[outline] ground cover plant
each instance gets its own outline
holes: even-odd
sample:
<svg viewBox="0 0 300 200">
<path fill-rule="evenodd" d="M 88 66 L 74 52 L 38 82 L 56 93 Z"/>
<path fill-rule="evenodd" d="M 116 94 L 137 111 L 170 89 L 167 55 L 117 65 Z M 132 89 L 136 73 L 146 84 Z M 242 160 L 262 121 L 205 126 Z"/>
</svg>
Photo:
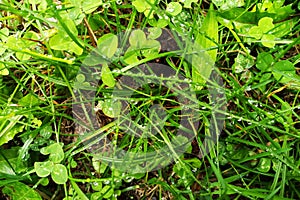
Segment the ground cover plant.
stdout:
<svg viewBox="0 0 300 200">
<path fill-rule="evenodd" d="M 106 1 L 102 0 L 66 0 L 62 1 L 40 0 L 0 0 L 0 195 L 1 199 L 208 199 L 300 199 L 300 130 L 300 93 L 299 18 L 300 2 L 285 0 L 214 0 L 210 1 L 192 0 L 167 1 L 161 0 Z"/>
</svg>

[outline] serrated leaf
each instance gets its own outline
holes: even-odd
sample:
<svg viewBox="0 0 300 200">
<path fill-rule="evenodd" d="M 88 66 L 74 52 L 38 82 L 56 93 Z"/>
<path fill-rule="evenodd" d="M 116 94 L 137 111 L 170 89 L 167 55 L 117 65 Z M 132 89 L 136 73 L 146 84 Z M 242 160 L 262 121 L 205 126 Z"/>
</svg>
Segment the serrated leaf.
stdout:
<svg viewBox="0 0 300 200">
<path fill-rule="evenodd" d="M 49 176 L 51 172 L 53 169 L 54 163 L 51 161 L 48 161 L 44 162 L 36 162 L 34 163 L 34 167 L 36 174 L 40 177 L 45 177 Z"/>
<path fill-rule="evenodd" d="M 42 200 L 41 196 L 35 190 L 23 183 L 19 182 L 16 182 L 7 184 L 6 185 L 2 190 L 3 194 L 5 194 L 10 197 L 11 197 L 12 200 Z"/>
<path fill-rule="evenodd" d="M 67 170 L 65 166 L 61 164 L 55 164 L 51 173 L 51 177 L 55 183 L 59 184 L 63 184 L 67 182 L 68 179 L 68 175 Z"/>
<path fill-rule="evenodd" d="M 105 63 L 102 65 L 102 69 L 101 74 L 102 80 L 104 84 L 110 87 L 114 87 L 115 85 L 115 80 L 113 75 L 110 69 L 109 70 L 109 66 Z"/>
</svg>

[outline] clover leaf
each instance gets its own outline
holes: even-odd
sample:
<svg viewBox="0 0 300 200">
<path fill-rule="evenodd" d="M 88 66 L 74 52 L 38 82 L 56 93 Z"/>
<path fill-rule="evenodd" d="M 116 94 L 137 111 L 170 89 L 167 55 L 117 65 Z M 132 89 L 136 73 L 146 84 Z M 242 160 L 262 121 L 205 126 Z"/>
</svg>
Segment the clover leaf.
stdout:
<svg viewBox="0 0 300 200">
<path fill-rule="evenodd" d="M 274 61 L 274 60 L 271 54 L 266 52 L 265 52 L 258 54 L 257 59 L 256 66 L 259 70 L 263 71 L 267 70 L 271 66 Z"/>
<path fill-rule="evenodd" d="M 65 166 L 61 164 L 55 164 L 53 167 L 53 169 L 51 173 L 51 176 L 54 182 L 58 184 L 63 184 L 67 182 L 68 176 L 67 170 Z"/>
<path fill-rule="evenodd" d="M 118 101 L 111 99 L 107 99 L 103 101 L 99 101 L 97 107 L 98 108 L 103 111 L 103 113 L 107 116 L 111 118 L 113 118 L 117 117 L 121 113 L 122 105 L 120 101 Z"/>
<path fill-rule="evenodd" d="M 262 30 L 263 33 L 267 33 L 268 32 L 274 28 L 273 19 L 269 17 L 265 17 L 261 19 L 260 19 L 258 23 L 258 27 Z"/>
<path fill-rule="evenodd" d="M 104 84 L 110 87 L 114 87 L 115 85 L 115 80 L 113 75 L 110 69 L 109 70 L 109 66 L 105 63 L 102 65 L 102 69 L 101 74 L 102 80 Z"/>
<path fill-rule="evenodd" d="M 67 182 L 68 178 L 68 174 L 67 170 L 65 166 L 61 164 L 58 164 L 63 160 L 64 156 L 64 153 L 61 145 L 57 143 L 55 143 L 41 149 L 41 154 L 46 155 L 50 154 L 49 159 L 48 161 L 40 162 L 36 162 L 34 163 L 34 167 L 36 174 L 40 177 L 44 177 L 42 178 L 49 176 L 51 173 L 51 176 L 54 182 L 58 184 L 63 184 Z"/>
<path fill-rule="evenodd" d="M 184 3 L 184 6 L 182 7 L 187 8 L 191 8 L 191 5 L 193 2 L 196 3 L 199 1 L 197 0 L 180 0 L 181 3 Z"/>
<path fill-rule="evenodd" d="M 53 162 L 49 161 L 45 161 L 47 162 L 35 162 L 34 164 L 34 168 L 36 172 L 36 174 L 40 177 L 46 177 L 50 174 L 52 170 L 54 165 Z"/>
<path fill-rule="evenodd" d="M 270 35 L 264 34 L 261 39 L 263 45 L 267 47 L 272 48 L 275 46 L 275 42 L 274 42 L 276 37 L 274 35 Z"/>
<path fill-rule="evenodd" d="M 41 152 L 43 155 L 47 155 L 50 154 L 49 159 L 55 163 L 60 163 L 64 158 L 64 153 L 61 145 L 57 143 L 55 143 L 51 145 L 43 148 L 42 147 Z"/>
<path fill-rule="evenodd" d="M 159 53 L 160 47 L 160 43 L 156 40 L 150 39 L 153 35 L 147 38 L 146 39 L 146 34 L 141 30 L 133 30 L 129 38 L 129 42 L 131 46 L 126 50 L 124 57 L 124 61 L 128 64 L 130 64 L 135 63 L 139 61 L 138 57 L 141 56 L 147 57 L 155 55 Z M 161 33 L 158 31 L 154 37 L 156 37 Z"/>
<path fill-rule="evenodd" d="M 154 18 L 154 15 L 153 8 L 152 8 L 155 3 L 158 4 L 160 0 L 146 0 L 148 1 L 140 0 L 134 0 L 132 3 L 132 5 L 136 8 L 138 12 L 143 12 L 146 17 L 150 17 L 148 18 L 150 19 Z"/>
<path fill-rule="evenodd" d="M 281 82 L 282 83 L 287 83 L 293 81 L 293 80 L 296 75 L 296 71 L 294 66 L 290 61 L 284 60 L 282 61 L 280 61 L 274 64 L 272 72 L 274 77 L 276 80 Z"/>
<path fill-rule="evenodd" d="M 261 19 L 260 19 L 258 23 L 258 26 L 254 26 L 249 30 L 249 34 L 252 38 L 253 37 L 258 40 L 261 39 L 262 44 L 267 47 L 272 48 L 275 46 L 275 42 L 274 42 L 276 37 L 268 32 L 274 29 L 273 19 L 269 17 L 265 17 Z"/>
<path fill-rule="evenodd" d="M 177 16 L 182 10 L 182 7 L 180 3 L 176 2 L 171 2 L 168 4 L 167 5 L 166 9 L 167 13 L 168 13 L 173 16 Z"/>
</svg>

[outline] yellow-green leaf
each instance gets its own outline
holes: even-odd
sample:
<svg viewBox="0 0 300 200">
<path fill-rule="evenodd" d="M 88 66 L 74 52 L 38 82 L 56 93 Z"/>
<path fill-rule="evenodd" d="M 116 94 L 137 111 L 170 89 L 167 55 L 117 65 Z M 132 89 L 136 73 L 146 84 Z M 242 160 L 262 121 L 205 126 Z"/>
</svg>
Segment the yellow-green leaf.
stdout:
<svg viewBox="0 0 300 200">
<path fill-rule="evenodd" d="M 200 32 L 196 38 L 196 40 L 195 42 L 203 47 L 204 49 L 217 48 L 218 40 L 218 22 L 216 14 L 213 8 L 213 5 L 211 5 L 206 17 L 204 20 L 202 25 L 200 29 Z M 212 49 L 214 50 L 209 50 L 208 53 L 210 55 L 214 62 L 216 61 L 217 53 L 217 49 Z"/>
<path fill-rule="evenodd" d="M 110 87 L 114 87 L 115 83 L 115 80 L 113 76 L 111 71 L 106 63 L 105 62 L 102 66 L 102 70 L 101 74 L 103 83 L 108 86 Z"/>
<path fill-rule="evenodd" d="M 218 32 L 218 22 L 217 17 L 212 4 L 211 6 L 197 36 L 196 37 L 194 48 L 194 51 L 199 52 L 206 50 L 206 53 L 194 54 L 192 58 L 192 63 L 193 67 L 192 76 L 193 82 L 201 84 L 204 84 L 209 77 L 212 71 L 215 62 L 217 57 Z M 196 89 L 201 89 L 201 86 Z"/>
</svg>

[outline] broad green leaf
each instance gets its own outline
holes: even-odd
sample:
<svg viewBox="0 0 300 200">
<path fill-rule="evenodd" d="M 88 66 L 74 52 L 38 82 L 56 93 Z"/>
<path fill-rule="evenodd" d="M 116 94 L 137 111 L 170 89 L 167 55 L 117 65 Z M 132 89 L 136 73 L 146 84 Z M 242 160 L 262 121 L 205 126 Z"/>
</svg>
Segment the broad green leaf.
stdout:
<svg viewBox="0 0 300 200">
<path fill-rule="evenodd" d="M 211 6 L 206 17 L 203 22 L 202 27 L 201 25 L 200 31 L 196 37 L 195 43 L 193 51 L 198 52 L 202 52 L 204 48 L 205 49 L 214 48 L 212 47 L 217 47 L 218 41 L 218 24 L 216 15 L 214 10 L 213 9 L 213 5 L 211 5 Z M 192 56 L 192 66 L 193 64 L 192 72 L 192 76 L 193 82 L 204 84 L 208 78 L 209 78 L 213 68 L 215 62 L 217 57 L 217 49 L 213 49 L 215 50 L 210 50 L 205 53 L 196 54 Z M 201 86 L 197 88 L 201 90 Z"/>
<path fill-rule="evenodd" d="M 260 39 L 262 37 L 263 33 L 260 27 L 256 26 L 252 27 L 249 31 L 249 34 L 250 36 L 255 38 L 256 39 Z"/>
<path fill-rule="evenodd" d="M 18 103 L 21 106 L 28 107 L 37 106 L 43 103 L 37 96 L 36 98 L 36 95 L 30 93 L 28 94 L 24 97 L 19 100 Z"/>
<path fill-rule="evenodd" d="M 27 47 L 36 46 L 37 44 L 37 42 L 33 41 L 30 40 L 39 40 L 40 38 L 40 37 L 36 32 L 32 31 L 27 31 L 29 32 L 26 32 L 22 38 L 22 39 L 24 42 L 24 43 Z"/>
<path fill-rule="evenodd" d="M 157 55 L 159 53 L 161 45 L 160 44 L 157 40 L 146 40 L 144 44 L 143 50 L 141 50 L 141 52 L 142 56 L 147 57 L 149 57 Z"/>
<path fill-rule="evenodd" d="M 71 38 L 63 28 L 64 27 L 58 26 L 58 33 L 52 37 L 50 38 L 49 43 L 50 47 L 55 50 L 64 50 L 73 52 L 77 54 L 77 55 L 81 55 L 83 51 Z M 74 21 L 68 18 L 64 18 L 63 21 L 64 19 L 65 24 L 71 33 L 75 36 L 77 36 L 78 35 L 78 31 L 74 22 Z"/>
<path fill-rule="evenodd" d="M 160 28 L 162 28 L 166 27 L 169 23 L 168 19 L 158 19 L 157 24 L 156 26 Z"/>
<path fill-rule="evenodd" d="M 16 182 L 8 184 L 2 189 L 3 194 L 5 194 L 9 196 L 12 200 L 42 200 L 42 199 L 38 192 L 37 192 L 33 189 L 25 184 L 20 182 Z"/>
<path fill-rule="evenodd" d="M 218 47 L 217 45 L 219 40 L 218 37 L 218 23 L 215 11 L 213 10 L 213 6 L 211 5 L 206 17 L 204 20 L 202 25 L 200 29 L 200 33 L 197 35 L 196 40 L 195 42 L 201 46 L 202 48 L 207 49 L 214 47 Z M 216 61 L 217 53 L 218 50 L 216 49 L 212 50 L 210 50 L 207 52 L 211 57 L 214 62 Z"/>
<path fill-rule="evenodd" d="M 258 27 L 260 28 L 263 33 L 267 33 L 268 32 L 274 28 L 273 19 L 269 17 L 265 17 L 261 19 L 260 19 L 258 23 Z"/>
<path fill-rule="evenodd" d="M 136 9 L 138 12 L 144 12 L 147 8 L 147 3 L 144 1 L 138 0 L 134 0 L 132 3 L 132 4 Z"/>
<path fill-rule="evenodd" d="M 50 38 L 49 43 L 50 47 L 55 50 L 66 50 L 68 49 L 70 44 L 72 41 L 70 37 L 64 33 L 59 33 Z"/>
<path fill-rule="evenodd" d="M 1 29 L 0 32 L 0 39 L 2 42 L 6 42 L 7 39 L 9 35 L 9 29 L 5 27 Z"/>
<path fill-rule="evenodd" d="M 55 163 L 60 163 L 64 158 L 64 153 L 61 145 L 57 143 L 55 143 L 41 149 L 41 153 L 44 155 L 46 155 L 50 154 L 49 159 L 50 160 L 54 162 Z"/>
<path fill-rule="evenodd" d="M 162 29 L 157 27 L 151 27 L 153 28 L 148 28 L 149 36 L 148 34 L 147 39 L 150 39 L 154 40 L 160 37 L 162 33 Z"/>
<path fill-rule="evenodd" d="M 287 83 L 291 81 L 293 81 L 293 77 L 295 76 L 295 68 L 293 64 L 289 61 L 285 60 L 281 61 L 280 61 L 276 63 L 275 63 L 272 69 L 273 76 L 274 76 L 276 80 L 280 80 L 281 83 Z"/>
<path fill-rule="evenodd" d="M 257 167 L 257 170 L 261 172 L 264 172 L 265 173 L 269 171 L 271 167 L 271 159 L 267 158 L 261 158 Z"/>
<path fill-rule="evenodd" d="M 123 56 L 124 61 L 126 64 L 130 64 L 137 63 L 139 61 L 138 56 L 140 56 L 140 52 L 137 50 L 135 50 L 135 48 L 131 46 L 130 46 L 125 53 L 124 58 Z"/>
<path fill-rule="evenodd" d="M 59 184 L 63 184 L 67 182 L 68 179 L 68 175 L 67 170 L 65 166 L 61 164 L 55 164 L 51 173 L 51 177 L 55 183 Z"/>
<path fill-rule="evenodd" d="M 129 42 L 131 46 L 137 48 L 135 49 L 140 49 L 144 47 L 143 45 L 146 40 L 146 36 L 144 32 L 141 30 L 135 30 L 133 31 L 132 31 L 130 36 L 129 38 Z"/>
<path fill-rule="evenodd" d="M 102 80 L 104 84 L 110 87 L 114 87 L 115 83 L 115 80 L 113 75 L 110 69 L 109 70 L 109 66 L 105 63 L 102 65 L 102 69 L 101 74 Z"/>
<path fill-rule="evenodd" d="M 53 169 L 54 163 L 51 161 L 46 161 L 44 162 L 36 162 L 34 163 L 34 167 L 36 174 L 40 177 L 45 177 L 49 176 Z"/>
<path fill-rule="evenodd" d="M 85 0 L 81 1 L 81 8 L 84 13 L 89 14 L 95 11 L 99 6 L 103 5 L 103 1 L 101 0 Z"/>
<path fill-rule="evenodd" d="M 180 3 L 178 2 L 172 2 L 168 3 L 166 8 L 166 12 L 173 16 L 177 16 L 182 10 L 182 7 Z"/>
<path fill-rule="evenodd" d="M 81 55 L 83 51 L 83 49 L 79 47 L 76 43 L 72 41 L 70 37 L 63 33 L 59 33 L 50 38 L 49 43 L 50 47 L 55 50 L 64 50 L 73 52 L 78 55 Z"/>
<path fill-rule="evenodd" d="M 100 192 L 93 192 L 93 194 L 91 196 L 91 200 L 96 200 L 103 199 L 103 194 Z"/>
<path fill-rule="evenodd" d="M 182 7 L 187 8 L 192 8 L 191 5 L 193 2 L 196 3 L 199 1 L 197 0 L 180 0 L 180 2 L 184 3 L 184 6 Z"/>
<path fill-rule="evenodd" d="M 3 63 L 0 63 L 0 75 L 5 76 L 9 75 L 9 71 L 8 70 Z"/>
<path fill-rule="evenodd" d="M 154 15 L 153 15 L 154 10 L 153 10 L 152 6 L 155 6 L 154 3 L 159 4 L 159 1 L 161 0 L 146 0 L 148 1 L 142 0 L 134 0 L 132 3 L 132 5 L 136 8 L 138 12 L 143 12 L 145 16 L 149 18 L 149 19 L 153 19 Z"/>
<path fill-rule="evenodd" d="M 104 101 L 99 101 L 98 107 L 103 111 L 103 113 L 109 117 L 114 118 L 119 116 L 121 112 L 122 105 L 120 101 L 116 101 L 112 99 L 108 99 Z"/>
<path fill-rule="evenodd" d="M 115 35 L 110 33 L 108 34 L 107 34 L 98 39 L 97 43 L 98 45 L 96 51 L 100 56 L 104 56 L 106 58 L 112 58 L 117 50 L 118 46 L 118 37 Z"/>
<path fill-rule="evenodd" d="M 17 134 L 23 131 L 25 126 L 25 125 L 16 124 L 18 123 L 18 121 L 23 117 L 21 116 L 16 116 L 10 119 L 13 121 L 9 121 L 9 122 L 3 130 L 0 130 L 0 146 L 1 146 L 6 143 L 13 139 L 15 136 Z"/>
<path fill-rule="evenodd" d="M 70 51 L 76 53 L 74 54 L 81 55 L 83 53 L 83 49 L 76 44 L 76 43 L 72 41 L 69 45 L 69 49 Z"/>
<path fill-rule="evenodd" d="M 273 48 L 275 45 L 275 41 L 276 37 L 274 35 L 268 34 L 264 34 L 261 39 L 263 45 L 269 48 Z"/>
<path fill-rule="evenodd" d="M 24 162 L 18 163 L 18 151 L 21 149 L 18 147 L 14 147 L 10 149 L 3 149 L 1 150 L 0 159 L 0 173 L 2 174 L 11 175 L 15 175 L 15 171 L 19 172 L 24 170 L 27 169 Z"/>
<path fill-rule="evenodd" d="M 271 54 L 266 52 L 261 52 L 263 53 L 259 53 L 256 60 L 256 66 L 259 70 L 264 71 L 271 67 L 272 63 L 274 62 L 274 60 Z"/>
</svg>

